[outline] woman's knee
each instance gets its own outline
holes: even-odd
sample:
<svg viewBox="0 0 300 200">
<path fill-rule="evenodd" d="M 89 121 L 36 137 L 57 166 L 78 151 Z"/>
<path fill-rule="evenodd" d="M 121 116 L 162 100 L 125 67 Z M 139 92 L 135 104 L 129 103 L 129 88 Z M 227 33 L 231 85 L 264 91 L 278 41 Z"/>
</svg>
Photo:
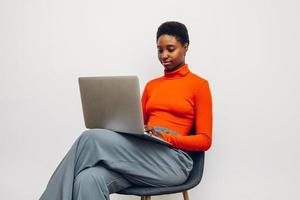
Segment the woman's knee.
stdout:
<svg viewBox="0 0 300 200">
<path fill-rule="evenodd" d="M 113 151 L 113 149 L 118 148 L 119 148 L 117 144 L 120 139 L 121 136 L 117 133 L 106 129 L 91 129 L 83 132 L 78 140 L 79 140 L 79 148 L 82 148 L 86 150 L 93 151 L 104 152 L 101 150 L 108 151 Z"/>
<path fill-rule="evenodd" d="M 86 141 L 99 142 L 103 141 L 107 143 L 108 142 L 109 142 L 115 133 L 112 131 L 105 129 L 91 129 L 84 131 L 81 135 L 81 140 Z"/>
<path fill-rule="evenodd" d="M 81 137 L 85 137 L 93 139 L 100 137 L 102 138 L 105 137 L 110 137 L 115 134 L 117 134 L 116 132 L 106 129 L 89 129 L 82 132 Z"/>
</svg>

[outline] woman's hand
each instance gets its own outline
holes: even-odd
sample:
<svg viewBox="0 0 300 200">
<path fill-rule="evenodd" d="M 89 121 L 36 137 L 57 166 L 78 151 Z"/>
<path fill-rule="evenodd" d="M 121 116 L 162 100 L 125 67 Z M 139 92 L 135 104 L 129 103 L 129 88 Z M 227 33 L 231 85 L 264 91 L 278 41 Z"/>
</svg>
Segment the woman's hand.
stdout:
<svg viewBox="0 0 300 200">
<path fill-rule="evenodd" d="M 164 139 L 161 133 L 156 131 L 155 130 L 153 127 L 146 125 L 144 125 L 144 130 L 150 134 L 158 137 L 162 139 Z"/>
</svg>

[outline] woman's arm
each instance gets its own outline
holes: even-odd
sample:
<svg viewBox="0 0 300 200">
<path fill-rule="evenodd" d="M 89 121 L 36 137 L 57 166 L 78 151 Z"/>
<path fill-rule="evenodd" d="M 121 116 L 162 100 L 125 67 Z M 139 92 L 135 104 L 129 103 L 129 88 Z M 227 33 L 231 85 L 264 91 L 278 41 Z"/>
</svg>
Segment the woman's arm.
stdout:
<svg viewBox="0 0 300 200">
<path fill-rule="evenodd" d="M 147 124 L 148 118 L 147 114 L 146 113 L 146 104 L 148 100 L 147 85 L 146 85 L 143 91 L 141 100 L 142 104 L 142 108 L 143 116 L 144 124 Z"/>
<path fill-rule="evenodd" d="M 164 133 L 162 133 L 164 139 L 169 142 L 175 147 L 179 149 L 191 151 L 205 151 L 209 149 L 212 143 L 212 99 L 210 90 L 209 85 L 206 80 L 204 83 L 197 87 L 195 95 L 195 131 L 194 135 L 185 136 L 175 135 Z"/>
</svg>

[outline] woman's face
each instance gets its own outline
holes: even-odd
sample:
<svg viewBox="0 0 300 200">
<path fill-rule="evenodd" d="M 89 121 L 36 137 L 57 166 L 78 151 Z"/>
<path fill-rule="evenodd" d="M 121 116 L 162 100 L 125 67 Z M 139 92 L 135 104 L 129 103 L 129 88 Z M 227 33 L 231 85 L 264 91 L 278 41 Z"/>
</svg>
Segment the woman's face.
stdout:
<svg viewBox="0 0 300 200">
<path fill-rule="evenodd" d="M 188 49 L 188 44 L 183 45 L 180 41 L 179 42 L 175 36 L 164 34 L 159 37 L 157 41 L 158 58 L 161 63 L 164 67 L 166 71 L 172 71 L 177 69 L 180 67 L 185 64 L 185 55 Z"/>
</svg>

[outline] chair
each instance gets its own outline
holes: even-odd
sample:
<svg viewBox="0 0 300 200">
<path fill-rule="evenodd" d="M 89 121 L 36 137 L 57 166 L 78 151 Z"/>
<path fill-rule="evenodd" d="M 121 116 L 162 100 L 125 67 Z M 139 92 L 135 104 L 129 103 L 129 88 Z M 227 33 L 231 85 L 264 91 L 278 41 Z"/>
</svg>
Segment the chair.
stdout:
<svg viewBox="0 0 300 200">
<path fill-rule="evenodd" d="M 141 200 L 151 200 L 151 196 L 152 196 L 177 193 L 182 192 L 183 194 L 184 200 L 189 200 L 188 194 L 188 190 L 194 187 L 200 183 L 202 177 L 204 164 L 204 151 L 199 151 L 195 152 L 189 152 L 189 154 L 193 160 L 193 162 L 194 162 L 192 171 L 190 173 L 189 177 L 186 182 L 181 185 L 174 186 L 168 187 L 145 187 L 135 186 L 127 188 L 121 191 L 117 192 L 118 194 L 129 195 L 134 195 L 141 196 Z"/>
</svg>

